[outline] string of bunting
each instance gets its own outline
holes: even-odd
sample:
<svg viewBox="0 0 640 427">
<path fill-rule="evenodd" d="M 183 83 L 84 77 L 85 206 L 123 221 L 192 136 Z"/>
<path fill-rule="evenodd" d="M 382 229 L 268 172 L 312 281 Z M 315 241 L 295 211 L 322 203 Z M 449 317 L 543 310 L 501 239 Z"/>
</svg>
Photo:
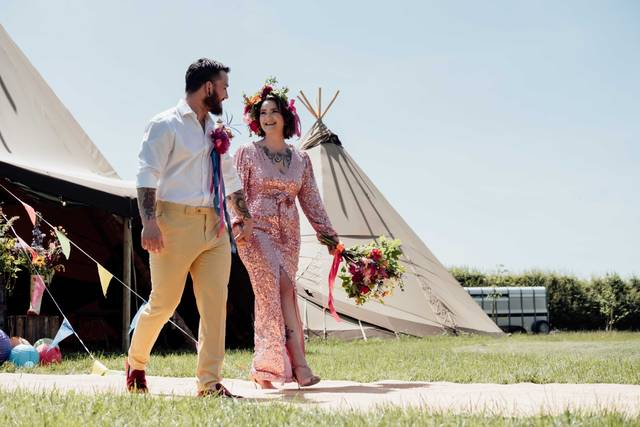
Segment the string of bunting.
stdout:
<svg viewBox="0 0 640 427">
<path fill-rule="evenodd" d="M 37 217 L 54 231 L 60 243 L 64 256 L 69 259 L 72 246 L 77 249 L 96 264 L 98 274 L 104 296 L 106 297 L 107 291 L 113 278 L 144 303 L 135 315 L 130 324 L 129 334 L 135 329 L 139 316 L 148 305 L 148 301 L 120 279 L 105 268 L 89 254 L 50 223 L 39 213 L 0 183 L 0 188 L 2 188 L 22 205 L 27 213 L 33 225 L 35 226 Z M 74 331 L 60 307 L 53 297 L 49 289 L 45 286 L 46 291 L 51 297 L 64 319 L 63 325 L 74 333 L 90 356 L 95 360 L 78 335 Z M 37 256 L 35 250 L 22 239 L 11 226 L 12 231 L 16 237 L 21 247 L 33 257 Z M 170 318 L 169 322 L 197 345 L 198 341 Z M 66 335 L 63 339 L 70 335 Z"/>
<path fill-rule="evenodd" d="M 77 337 L 82 346 L 92 360 L 96 361 L 96 359 L 73 328 L 68 320 L 59 304 L 49 289 L 44 283 L 38 267 L 34 266 L 35 273 L 38 278 L 37 282 L 39 285 L 38 292 L 43 293 L 45 290 L 51 298 L 63 318 L 63 322 L 55 336 L 52 346 L 57 346 L 64 339 L 73 334 Z M 10 229 L 20 244 L 20 249 L 27 255 L 31 255 L 32 257 L 35 252 L 18 234 L 14 227 L 11 224 Z M 9 220 L 3 212 L 2 217 L 8 222 Z"/>
</svg>

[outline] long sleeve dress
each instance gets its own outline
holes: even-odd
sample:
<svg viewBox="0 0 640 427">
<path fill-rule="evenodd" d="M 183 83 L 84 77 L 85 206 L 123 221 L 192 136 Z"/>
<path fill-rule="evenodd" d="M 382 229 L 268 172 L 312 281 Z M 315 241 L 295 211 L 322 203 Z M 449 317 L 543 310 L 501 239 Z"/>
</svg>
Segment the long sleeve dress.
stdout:
<svg viewBox="0 0 640 427">
<path fill-rule="evenodd" d="M 332 236 L 337 235 L 332 226 L 323 205 L 315 180 L 311 163 L 307 153 L 289 145 L 292 150 L 292 159 L 288 170 L 284 174 L 269 160 L 261 148 L 255 142 L 240 148 L 235 155 L 236 167 L 243 183 L 246 201 L 254 223 L 253 233 L 247 244 L 238 248 L 238 252 L 249 274 L 255 297 L 255 349 L 251 372 L 256 379 L 280 382 L 292 382 L 292 364 L 286 348 L 285 326 L 280 299 L 280 274 L 284 274 L 295 285 L 300 247 L 299 213 L 295 201 L 296 196 L 306 216 L 317 233 Z M 297 320 L 301 323 L 299 312 Z"/>
</svg>

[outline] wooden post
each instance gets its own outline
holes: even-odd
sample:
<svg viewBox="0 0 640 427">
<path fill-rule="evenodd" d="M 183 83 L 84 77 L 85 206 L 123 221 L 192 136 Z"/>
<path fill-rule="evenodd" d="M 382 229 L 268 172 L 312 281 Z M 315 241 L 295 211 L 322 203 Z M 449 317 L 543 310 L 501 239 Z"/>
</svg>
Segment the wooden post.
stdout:
<svg viewBox="0 0 640 427">
<path fill-rule="evenodd" d="M 124 218 L 123 225 L 123 282 L 129 287 L 131 287 L 131 271 L 132 249 L 132 241 L 131 218 Z M 129 333 L 129 329 L 131 318 L 131 292 L 129 288 L 123 286 L 122 313 L 122 344 L 123 352 L 127 352 L 130 344 Z"/>
</svg>

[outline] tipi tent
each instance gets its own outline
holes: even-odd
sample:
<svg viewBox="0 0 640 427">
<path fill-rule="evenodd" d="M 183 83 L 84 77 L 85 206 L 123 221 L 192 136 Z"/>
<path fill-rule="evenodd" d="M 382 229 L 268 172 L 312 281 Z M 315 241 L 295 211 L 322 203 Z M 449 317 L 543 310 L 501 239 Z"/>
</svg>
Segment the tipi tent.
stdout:
<svg viewBox="0 0 640 427">
<path fill-rule="evenodd" d="M 135 187 L 132 182 L 122 181 L 114 170 L 33 66 L 0 25 L 0 166 L 3 177 L 11 177 L 25 185 L 46 187 L 62 199 L 78 200 L 130 218 L 135 215 Z"/>
<path fill-rule="evenodd" d="M 317 242 L 315 233 L 308 221 L 301 215 L 302 246 L 297 280 L 300 311 L 307 330 L 312 334 L 351 336 L 392 333 L 402 333 L 420 336 L 462 331 L 489 334 L 502 334 L 500 330 L 472 299 L 390 204 L 349 154 L 337 136 L 326 127 L 322 118 L 336 97 L 332 101 L 324 112 L 313 108 L 302 92 L 299 99 L 315 117 L 316 122 L 301 141 L 300 148 L 307 151 L 313 165 L 316 180 L 329 217 L 346 246 L 365 244 L 382 236 L 401 239 L 404 255 L 402 261 L 406 269 L 404 291 L 398 290 L 383 303 L 369 302 L 359 307 L 349 299 L 337 280 L 334 290 L 335 306 L 344 322 L 336 322 L 323 308 L 326 304 L 328 291 L 327 280 L 332 259 L 324 247 Z"/>
</svg>

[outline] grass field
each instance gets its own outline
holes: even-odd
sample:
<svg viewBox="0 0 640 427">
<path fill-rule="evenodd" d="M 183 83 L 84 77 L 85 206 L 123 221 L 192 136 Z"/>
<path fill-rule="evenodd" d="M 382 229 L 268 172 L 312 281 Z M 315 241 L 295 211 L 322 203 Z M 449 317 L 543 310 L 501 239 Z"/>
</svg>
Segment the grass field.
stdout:
<svg viewBox="0 0 640 427">
<path fill-rule="evenodd" d="M 386 379 L 426 381 L 513 383 L 523 382 L 546 383 L 611 383 L 640 384 L 640 333 L 564 333 L 545 336 L 516 335 L 500 338 L 474 336 L 415 338 L 347 342 L 333 341 L 311 341 L 307 347 L 310 364 L 323 378 L 367 382 Z M 485 416 L 465 416 L 450 414 L 431 414 L 415 409 L 382 408 L 368 413 L 328 412 L 305 409 L 285 404 L 236 402 L 187 398 L 157 399 L 139 396 L 86 396 L 51 393 L 39 394 L 0 392 L 0 425 L 58 425 L 163 425 L 175 420 L 178 424 L 243 425 L 452 425 L 460 426 L 551 425 L 640 425 L 640 420 L 626 419 L 618 414 L 580 414 L 568 413 L 558 417 L 508 418 Z M 180 354 L 154 354 L 148 369 L 149 374 L 168 376 L 193 376 L 195 365 L 195 353 Z M 49 373 L 87 373 L 92 362 L 85 354 L 67 355 L 61 365 L 20 370 L 20 372 Z M 225 360 L 224 376 L 230 378 L 247 378 L 251 357 L 250 351 L 229 351 Z M 122 370 L 123 356 L 119 354 L 102 354 L 97 357 L 111 369 Z M 15 372 L 16 368 L 5 362 L 0 372 Z"/>
<path fill-rule="evenodd" d="M 307 345 L 309 362 L 315 371 L 324 378 L 365 382 L 387 379 L 418 381 L 430 381 L 510 383 L 526 382 L 541 383 L 603 383 L 640 384 L 640 333 L 604 333 L 566 333 L 543 336 L 520 335 L 498 338 L 475 336 L 409 338 L 344 342 L 313 340 Z M 154 354 L 148 368 L 148 374 L 166 376 L 194 376 L 196 353 Z M 91 365 L 90 359 L 84 354 L 65 355 L 62 365 L 19 370 L 23 372 L 46 373 L 87 373 Z M 251 351 L 228 351 L 225 359 L 224 376 L 230 378 L 247 378 L 251 359 Z M 123 370 L 124 356 L 120 354 L 99 354 L 98 359 L 111 369 Z M 10 363 L 0 367 L 0 372 L 12 372 L 16 369 Z"/>
<path fill-rule="evenodd" d="M 237 402 L 215 399 L 181 398 L 150 398 L 146 396 L 106 395 L 91 396 L 59 393 L 33 394 L 22 392 L 8 394 L 0 392 L 0 426 L 101 426 L 138 425 L 161 426 L 167 425 L 260 426 L 466 426 L 607 426 L 640 425 L 640 421 L 627 418 L 619 414 L 578 414 L 568 413 L 558 416 L 542 416 L 518 418 L 495 417 L 488 414 L 484 416 L 468 416 L 448 414 L 432 414 L 416 409 L 402 409 L 389 407 L 367 412 L 342 412 L 307 409 L 285 404 Z"/>
</svg>

